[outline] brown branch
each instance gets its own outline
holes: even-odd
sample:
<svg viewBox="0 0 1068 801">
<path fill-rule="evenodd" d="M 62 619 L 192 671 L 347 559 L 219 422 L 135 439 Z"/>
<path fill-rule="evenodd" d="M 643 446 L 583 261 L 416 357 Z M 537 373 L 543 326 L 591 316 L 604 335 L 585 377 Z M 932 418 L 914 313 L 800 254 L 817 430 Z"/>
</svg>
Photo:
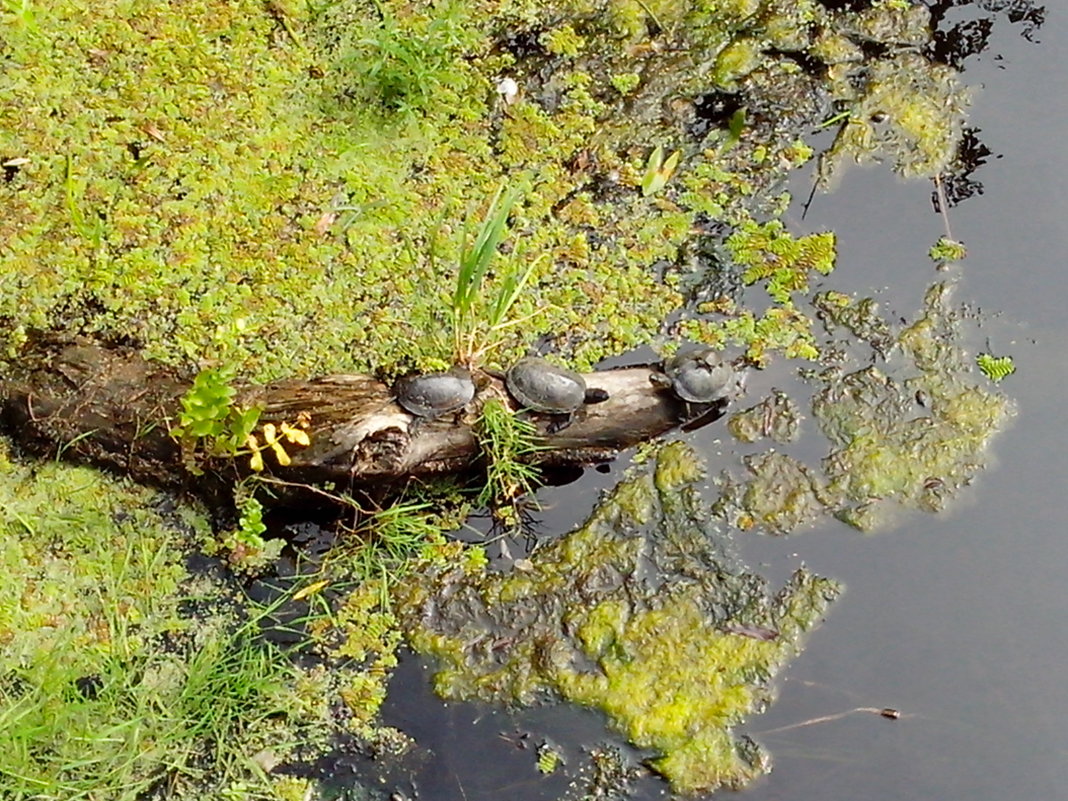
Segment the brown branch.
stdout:
<svg viewBox="0 0 1068 801">
<path fill-rule="evenodd" d="M 167 421 L 175 419 L 191 380 L 172 369 L 144 359 L 136 350 L 80 341 L 45 344 L 24 355 L 14 373 L 0 379 L 0 419 L 12 437 L 29 449 L 110 468 L 144 482 L 203 493 L 204 486 L 225 487 L 249 473 L 248 458 L 220 460 L 209 465 L 205 476 L 192 476 L 183 465 L 180 449 L 169 433 Z M 236 404 L 262 407 L 261 425 L 307 419 L 310 447 L 287 446 L 293 463 L 283 468 L 265 451 L 268 473 L 293 484 L 331 484 L 342 489 L 376 487 L 447 474 L 477 472 L 482 454 L 473 426 L 480 401 L 494 395 L 514 409 L 500 379 L 487 376 L 470 410 L 433 421 L 418 420 L 395 404 L 388 386 L 368 375 L 333 375 L 305 381 L 295 380 L 239 388 Z M 669 393 L 652 386 L 648 365 L 586 374 L 587 385 L 607 391 L 609 400 L 582 408 L 567 427 L 554 431 L 560 420 L 534 415 L 545 447 L 537 458 L 548 465 L 583 465 L 610 460 L 620 451 L 675 428 L 687 408 Z"/>
</svg>

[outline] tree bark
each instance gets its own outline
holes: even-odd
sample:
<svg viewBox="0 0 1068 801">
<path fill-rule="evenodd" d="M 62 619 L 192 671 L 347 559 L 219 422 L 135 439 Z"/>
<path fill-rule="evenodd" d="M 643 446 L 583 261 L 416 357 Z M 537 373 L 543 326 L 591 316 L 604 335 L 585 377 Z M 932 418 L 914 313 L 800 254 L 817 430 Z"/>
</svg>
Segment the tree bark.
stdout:
<svg viewBox="0 0 1068 801">
<path fill-rule="evenodd" d="M 170 368 L 145 360 L 136 350 L 82 341 L 38 345 L 20 358 L 17 368 L 0 380 L 0 418 L 13 439 L 29 449 L 112 469 L 145 483 L 198 492 L 222 490 L 251 472 L 248 457 L 208 460 L 203 476 L 192 475 L 184 464 L 180 446 L 169 434 L 181 408 L 180 401 L 191 385 L 191 379 Z M 266 474 L 289 484 L 332 485 L 340 490 L 373 488 L 449 474 L 478 472 L 482 466 L 482 453 L 474 426 L 480 403 L 491 396 L 516 409 L 499 378 L 485 375 L 475 400 L 465 411 L 434 420 L 418 420 L 395 404 L 390 387 L 369 375 L 351 374 L 240 387 L 234 403 L 263 408 L 259 425 L 307 420 L 310 446 L 285 445 L 293 461 L 287 466 L 279 465 L 269 450 L 265 452 Z M 561 420 L 545 415 L 530 415 L 538 428 L 544 449 L 536 455 L 537 462 L 552 466 L 585 465 L 611 460 L 619 451 L 674 429 L 692 409 L 650 382 L 651 366 L 644 365 L 585 374 L 588 387 L 606 390 L 609 400 L 583 407 L 564 428 L 554 430 Z M 710 419 L 722 413 L 722 407 L 714 407 Z"/>
</svg>

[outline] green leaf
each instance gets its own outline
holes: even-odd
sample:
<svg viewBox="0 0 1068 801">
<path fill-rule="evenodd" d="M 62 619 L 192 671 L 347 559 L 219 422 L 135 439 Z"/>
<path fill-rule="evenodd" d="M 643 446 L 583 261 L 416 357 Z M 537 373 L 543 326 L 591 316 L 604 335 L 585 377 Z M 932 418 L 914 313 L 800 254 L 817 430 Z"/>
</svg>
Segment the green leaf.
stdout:
<svg viewBox="0 0 1068 801">
<path fill-rule="evenodd" d="M 647 161 L 645 173 L 641 185 L 643 197 L 648 197 L 661 189 L 666 182 L 662 178 L 660 171 L 663 161 L 663 150 L 662 146 L 657 146 L 650 155 Z"/>
</svg>

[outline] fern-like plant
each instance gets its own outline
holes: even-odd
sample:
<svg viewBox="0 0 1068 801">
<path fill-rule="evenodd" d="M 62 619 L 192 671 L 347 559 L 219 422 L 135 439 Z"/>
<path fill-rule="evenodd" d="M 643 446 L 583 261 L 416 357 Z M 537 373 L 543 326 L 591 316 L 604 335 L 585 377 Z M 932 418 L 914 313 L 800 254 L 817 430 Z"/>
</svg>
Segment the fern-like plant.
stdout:
<svg viewBox="0 0 1068 801">
<path fill-rule="evenodd" d="M 1013 359 L 1008 356 L 997 357 L 987 353 L 979 353 L 976 358 L 976 363 L 980 371 L 990 380 L 997 383 L 1015 372 L 1016 368 Z"/>
</svg>

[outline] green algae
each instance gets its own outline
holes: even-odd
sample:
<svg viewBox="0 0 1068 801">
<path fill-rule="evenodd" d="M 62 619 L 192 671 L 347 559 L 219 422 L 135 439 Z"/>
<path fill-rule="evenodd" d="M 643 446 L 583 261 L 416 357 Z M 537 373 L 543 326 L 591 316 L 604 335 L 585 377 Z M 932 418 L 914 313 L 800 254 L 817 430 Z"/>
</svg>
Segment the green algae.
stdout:
<svg viewBox="0 0 1068 801">
<path fill-rule="evenodd" d="M 1014 413 L 1012 401 L 980 384 L 978 371 L 963 347 L 963 320 L 950 304 L 951 285 L 937 283 L 928 290 L 922 310 L 913 321 L 894 333 L 870 301 L 851 301 L 841 296 L 826 298 L 822 306 L 828 325 L 850 327 L 877 352 L 888 354 L 887 370 L 872 366 L 852 371 L 833 366 L 812 378 L 817 385 L 812 401 L 812 414 L 830 447 L 818 470 L 784 454 L 771 453 L 747 457 L 748 479 L 725 478 L 718 510 L 742 528 L 760 527 L 774 533 L 787 533 L 831 513 L 867 532 L 884 524 L 892 508 L 901 507 L 933 512 L 942 510 L 985 466 L 987 446 Z"/>
<path fill-rule="evenodd" d="M 800 435 L 801 413 L 795 401 L 782 391 L 774 390 L 769 396 L 759 403 L 747 409 L 730 416 L 727 425 L 731 434 L 741 442 L 752 443 L 764 438 L 768 438 L 775 442 L 784 444 L 796 441 Z"/>
<path fill-rule="evenodd" d="M 442 697 L 525 705 L 548 699 L 561 699 L 601 709 L 632 743 L 651 752 L 649 765 L 668 779 L 675 791 L 688 794 L 744 784 L 769 769 L 769 758 L 758 745 L 732 731 L 773 699 L 771 678 L 801 648 L 803 635 L 819 621 L 839 590 L 834 583 L 800 570 L 780 592 L 771 594 L 762 578 L 745 571 L 704 509 L 697 487 L 704 468 L 691 448 L 675 442 L 662 448 L 653 465 L 626 478 L 599 506 L 585 525 L 542 549 L 531 566 L 505 574 L 463 572 L 445 566 L 425 571 L 424 582 L 408 584 L 398 592 L 400 613 L 413 646 L 439 660 L 433 684 Z"/>
</svg>

